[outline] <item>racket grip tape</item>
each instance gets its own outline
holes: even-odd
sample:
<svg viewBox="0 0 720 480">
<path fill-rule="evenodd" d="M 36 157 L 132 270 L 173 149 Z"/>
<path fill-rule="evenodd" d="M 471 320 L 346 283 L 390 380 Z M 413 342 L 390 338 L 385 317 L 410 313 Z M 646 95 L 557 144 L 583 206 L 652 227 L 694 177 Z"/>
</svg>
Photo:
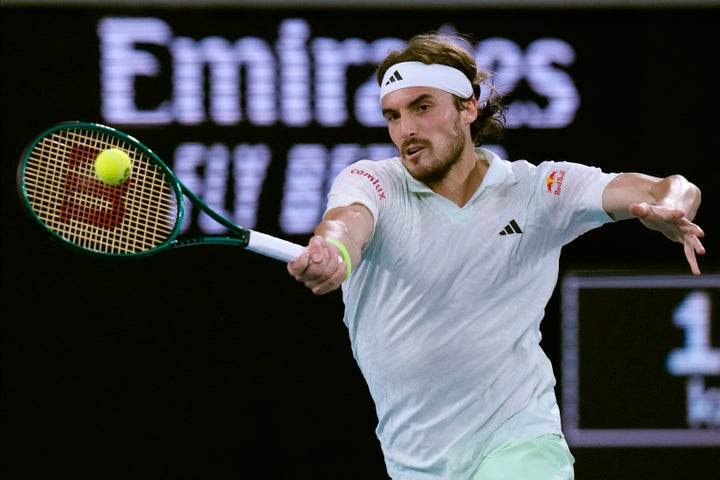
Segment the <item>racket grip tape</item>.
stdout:
<svg viewBox="0 0 720 480">
<path fill-rule="evenodd" d="M 290 262 L 295 260 L 305 251 L 305 247 L 301 245 L 263 233 L 255 231 L 250 231 L 246 249 L 262 255 L 286 262 Z"/>
</svg>

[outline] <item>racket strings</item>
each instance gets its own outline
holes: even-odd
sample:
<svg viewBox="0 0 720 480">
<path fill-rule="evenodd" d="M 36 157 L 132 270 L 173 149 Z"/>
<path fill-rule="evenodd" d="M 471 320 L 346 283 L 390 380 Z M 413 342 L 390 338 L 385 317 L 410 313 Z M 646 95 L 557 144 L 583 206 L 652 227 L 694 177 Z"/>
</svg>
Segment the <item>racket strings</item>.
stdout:
<svg viewBox="0 0 720 480">
<path fill-rule="evenodd" d="M 111 254 L 133 254 L 156 248 L 173 238 L 179 218 L 179 201 L 162 168 L 141 150 L 121 137 L 107 132 L 84 128 L 71 128 L 54 131 L 37 142 L 28 156 L 24 173 L 24 186 L 31 208 L 48 229 L 65 239 L 83 248 Z M 100 152 L 110 148 L 118 148 L 128 153 L 132 162 L 132 174 L 128 180 L 118 185 L 108 185 L 98 180 L 93 169 L 94 160 Z"/>
</svg>

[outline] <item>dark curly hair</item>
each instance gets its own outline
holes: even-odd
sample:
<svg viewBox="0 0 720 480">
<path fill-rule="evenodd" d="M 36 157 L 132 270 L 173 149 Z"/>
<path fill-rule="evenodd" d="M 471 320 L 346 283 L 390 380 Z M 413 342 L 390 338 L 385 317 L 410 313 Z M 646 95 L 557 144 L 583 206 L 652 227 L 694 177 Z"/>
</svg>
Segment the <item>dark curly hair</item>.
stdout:
<svg viewBox="0 0 720 480">
<path fill-rule="evenodd" d="M 492 73 L 478 67 L 471 52 L 470 43 L 465 37 L 458 35 L 450 35 L 432 32 L 418 35 L 411 38 L 404 49 L 391 51 L 376 70 L 376 77 L 379 85 L 382 81 L 386 70 L 396 63 L 412 61 L 417 61 L 428 64 L 442 64 L 458 69 L 469 79 L 473 88 L 474 97 L 479 100 L 482 86 L 489 89 L 489 93 L 483 103 L 478 105 L 478 117 L 471 126 L 471 133 L 474 145 L 479 146 L 485 143 L 499 141 L 503 135 L 505 123 L 505 107 L 502 94 L 496 90 L 490 81 Z M 465 103 L 469 98 L 456 97 L 456 107 L 459 111 L 465 108 Z"/>
</svg>

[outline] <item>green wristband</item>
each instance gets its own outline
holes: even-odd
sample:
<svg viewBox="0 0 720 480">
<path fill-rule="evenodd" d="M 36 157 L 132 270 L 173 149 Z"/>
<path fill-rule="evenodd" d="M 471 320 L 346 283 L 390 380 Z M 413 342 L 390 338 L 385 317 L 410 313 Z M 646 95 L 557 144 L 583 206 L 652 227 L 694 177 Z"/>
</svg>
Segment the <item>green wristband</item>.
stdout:
<svg viewBox="0 0 720 480">
<path fill-rule="evenodd" d="M 352 270 L 351 259 L 348 251 L 344 244 L 338 240 L 333 238 L 326 238 L 326 240 L 334 245 L 339 249 L 342 259 L 346 264 L 346 280 L 350 275 Z"/>
</svg>

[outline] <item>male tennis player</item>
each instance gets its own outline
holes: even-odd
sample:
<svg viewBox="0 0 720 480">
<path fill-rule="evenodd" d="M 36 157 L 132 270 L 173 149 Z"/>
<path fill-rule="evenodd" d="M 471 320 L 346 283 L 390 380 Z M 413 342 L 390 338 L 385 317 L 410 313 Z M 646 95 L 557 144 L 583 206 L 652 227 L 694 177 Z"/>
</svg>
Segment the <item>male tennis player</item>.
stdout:
<svg viewBox="0 0 720 480">
<path fill-rule="evenodd" d="M 700 190 L 679 174 L 663 178 L 634 173 L 606 173 L 596 168 L 575 163 L 546 161 L 536 166 L 525 161 L 506 161 L 480 146 L 499 135 L 505 123 L 499 96 L 488 84 L 490 73 L 478 68 L 471 54 L 453 38 L 430 34 L 413 37 L 404 50 L 391 52 L 377 70 L 382 110 L 400 156 L 380 161 L 358 161 L 341 172 L 330 189 L 326 213 L 301 257 L 287 265 L 290 274 L 320 296 L 341 286 L 353 354 L 369 386 L 379 419 L 376 429 L 389 475 L 396 480 L 566 480 L 574 478 L 574 459 L 563 437 L 551 363 L 539 346 L 541 318 L 557 282 L 560 248 L 580 235 L 611 221 L 634 218 L 683 246 L 692 273 L 700 274 L 695 254 L 704 254 L 702 229 L 692 222 L 700 204 Z M 492 93 L 479 105 L 481 85 Z"/>
</svg>

